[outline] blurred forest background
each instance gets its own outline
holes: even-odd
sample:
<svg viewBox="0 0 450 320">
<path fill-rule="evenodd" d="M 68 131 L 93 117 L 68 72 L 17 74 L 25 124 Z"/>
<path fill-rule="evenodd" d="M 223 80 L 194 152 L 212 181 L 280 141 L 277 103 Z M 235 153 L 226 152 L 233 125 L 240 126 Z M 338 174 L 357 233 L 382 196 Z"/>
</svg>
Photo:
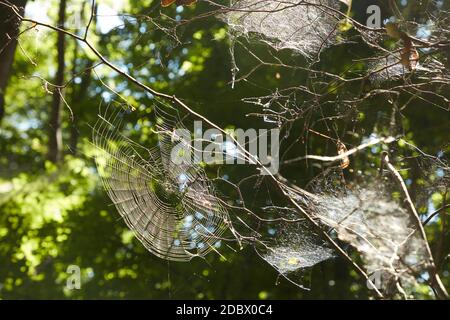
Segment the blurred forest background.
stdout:
<svg viewBox="0 0 450 320">
<path fill-rule="evenodd" d="M 152 141 L 152 108 L 154 98 L 99 61 L 84 44 L 45 27 L 23 22 L 20 27 L 21 34 L 15 50 L 5 49 L 0 54 L 1 113 L 0 126 L 0 299 L 120 299 L 365 299 L 373 295 L 364 282 L 343 259 L 336 257 L 302 271 L 302 283 L 311 290 L 302 290 L 282 277 L 248 245 L 241 251 L 225 250 L 223 258 L 211 252 L 205 260 L 195 259 L 188 263 L 167 262 L 150 254 L 133 235 L 122 220 L 102 187 L 92 158 L 91 129 L 102 106 L 125 104 L 133 108 L 125 134 L 144 145 Z M 227 24 L 213 17 L 200 19 L 178 26 L 176 39 L 168 30 L 174 22 L 199 16 L 208 10 L 208 3 L 201 1 L 193 6 L 171 6 L 163 8 L 156 0 L 98 0 L 88 38 L 98 51 L 122 70 L 159 91 L 181 98 L 196 111 L 224 128 L 260 128 L 274 125 L 247 114 L 261 112 L 257 105 L 246 103 L 243 98 L 268 95 L 268 88 L 288 87 L 309 77 L 300 70 L 265 65 L 253 72 L 250 81 L 239 81 L 231 86 L 233 63 Z M 443 177 L 443 170 L 424 171 L 420 161 L 413 165 L 406 160 L 422 154 L 408 145 L 418 146 L 425 153 L 445 162 L 449 151 L 450 115 L 448 101 L 443 107 L 439 98 L 411 99 L 406 108 L 393 117 L 389 97 L 379 95 L 354 108 L 344 109 L 346 118 L 335 125 L 347 147 L 357 146 L 363 137 L 375 132 L 402 136 L 394 145 L 396 156 L 393 161 L 404 169 L 402 173 L 423 220 L 450 200 L 450 193 L 434 191 L 428 184 Z M 82 37 L 91 11 L 91 1 L 73 0 L 24 0 L 11 2 L 26 5 L 25 16 L 52 25 L 63 25 L 65 29 Z M 450 287 L 450 266 L 448 258 L 450 244 L 448 216 L 450 210 L 447 205 L 425 228 L 445 286 Z M 369 56 L 370 48 L 356 42 L 329 48 L 314 65 L 317 69 L 338 73 L 351 68 L 356 72 L 365 68 L 363 62 L 355 66 L 354 59 Z M 381 145 L 359 151 L 344 173 L 348 181 L 376 176 L 380 163 Z M 300 139 L 305 121 L 301 120 L 290 127 L 290 140 L 299 138 L 297 150 L 290 150 L 289 158 L 302 155 L 307 147 L 310 154 L 336 155 L 336 147 L 327 139 L 310 133 L 313 144 Z M 322 169 L 300 162 L 281 169 L 282 175 L 303 188 Z M 80 290 L 67 290 L 68 265 L 78 265 L 81 269 L 82 283 Z M 382 89 L 383 85 L 359 82 L 346 86 L 335 86 L 328 91 L 334 98 L 370 85 Z M 237 48 L 233 54 L 240 55 L 241 76 L 254 67 L 254 59 L 245 51 Z M 418 0 L 397 1 L 398 8 L 406 15 L 420 14 Z M 279 54 L 294 65 L 307 66 L 305 58 L 283 49 Z M 368 1 L 356 1 L 352 11 L 355 18 L 365 19 Z M 433 292 L 422 282 L 416 295 L 420 298 L 433 298 Z M 0 6 L 0 31 L 4 32 L 8 15 L 6 6 Z M 440 88 L 440 95 L 450 100 L 448 85 Z M 224 175 L 248 169 L 224 167 Z M 262 43 L 253 48 L 263 55 L 268 50 Z M 313 129 L 332 135 L 321 123 Z M 255 186 L 247 186 L 246 192 L 258 192 Z M 393 120 L 401 128 L 392 133 Z M 315 114 L 309 114 L 308 123 L 314 123 Z M 2 50 L 6 42 L 2 33 Z M 214 176 L 216 168 L 207 171 Z M 450 3 L 442 0 L 444 7 Z"/>
</svg>

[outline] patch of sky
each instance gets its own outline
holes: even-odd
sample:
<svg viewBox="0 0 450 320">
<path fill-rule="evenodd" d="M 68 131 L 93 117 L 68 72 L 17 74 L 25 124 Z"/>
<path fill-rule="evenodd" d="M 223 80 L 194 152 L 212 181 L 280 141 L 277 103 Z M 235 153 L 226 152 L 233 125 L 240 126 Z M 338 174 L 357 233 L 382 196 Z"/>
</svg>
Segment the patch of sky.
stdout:
<svg viewBox="0 0 450 320">
<path fill-rule="evenodd" d="M 29 18 L 40 22 L 49 24 L 53 22 L 52 21 L 48 15 L 47 13 L 50 12 L 50 11 L 52 4 L 50 1 L 33 1 L 28 3 L 25 9 L 25 16 Z"/>
<path fill-rule="evenodd" d="M 222 145 L 222 151 L 225 151 L 228 155 L 232 156 L 236 156 L 238 152 L 238 151 L 235 144 L 231 141 L 225 141 Z"/>
<path fill-rule="evenodd" d="M 432 31 L 433 23 L 430 19 L 427 23 L 428 24 L 423 24 L 419 26 L 416 32 L 416 37 L 420 38 L 421 39 L 427 39 L 432 35 Z"/>
<path fill-rule="evenodd" d="M 437 168 L 435 172 L 436 176 L 439 178 L 443 178 L 445 175 L 445 173 L 443 169 L 441 168 Z"/>
<path fill-rule="evenodd" d="M 117 0 L 110 6 L 104 3 L 100 3 L 98 6 L 98 10 L 97 14 L 100 18 L 98 20 L 97 25 L 101 33 L 105 34 L 109 32 L 115 28 L 122 26 L 124 22 L 122 18 L 118 15 L 124 4 L 124 2 L 120 0 Z"/>
<path fill-rule="evenodd" d="M 200 220 L 205 218 L 203 214 L 199 212 L 195 212 L 195 217 L 199 220 Z"/>
<path fill-rule="evenodd" d="M 390 18 L 387 18 L 383 20 L 383 24 L 385 25 L 389 23 L 395 23 L 397 20 L 395 16 L 391 16 Z"/>
<path fill-rule="evenodd" d="M 110 102 L 112 97 L 112 94 L 109 92 L 105 91 L 101 93 L 101 95 L 104 101 L 106 102 Z"/>
<path fill-rule="evenodd" d="M 199 249 L 203 249 L 205 246 L 206 245 L 202 242 L 200 242 L 199 244 L 198 242 L 197 248 Z"/>
<path fill-rule="evenodd" d="M 184 218 L 183 227 L 186 229 L 190 229 L 192 227 L 193 217 L 192 215 L 189 215 Z"/>
<path fill-rule="evenodd" d="M 428 200 L 428 204 L 427 211 L 428 215 L 430 215 L 435 212 L 436 209 L 431 198 Z M 438 215 L 435 215 L 430 221 L 430 223 L 434 223 L 434 222 L 438 221 L 439 218 Z M 424 222 L 428 217 L 429 216 L 425 216 L 423 218 Z"/>
</svg>

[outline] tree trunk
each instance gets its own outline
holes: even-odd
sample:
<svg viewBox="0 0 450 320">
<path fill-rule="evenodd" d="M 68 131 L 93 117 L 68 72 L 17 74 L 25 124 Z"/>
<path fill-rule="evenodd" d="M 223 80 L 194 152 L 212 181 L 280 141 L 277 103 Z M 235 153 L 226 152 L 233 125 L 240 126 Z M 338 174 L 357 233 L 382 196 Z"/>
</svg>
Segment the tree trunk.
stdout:
<svg viewBox="0 0 450 320">
<path fill-rule="evenodd" d="M 17 44 L 17 38 L 19 31 L 20 21 L 12 10 L 4 6 L 0 5 L 0 123 L 5 113 L 5 91 L 7 86 L 11 68 L 14 59 L 14 55 Z M 20 15 L 24 15 L 24 10 L 27 0 L 11 0 L 10 3 L 18 7 Z"/>
<path fill-rule="evenodd" d="M 79 72 L 79 67 L 83 68 L 84 70 L 81 77 L 81 82 L 78 87 L 74 86 L 72 91 L 71 104 L 73 115 L 70 136 L 69 147 L 72 154 L 77 154 L 77 148 L 79 136 L 78 124 L 83 115 L 83 108 L 80 107 L 87 95 L 92 76 L 92 69 L 94 62 L 87 57 L 83 64 L 78 61 L 79 56 L 78 53 L 79 49 L 77 40 L 76 39 L 74 48 L 72 72 L 72 76 L 76 77 Z M 95 4 L 93 14 L 94 14 L 91 28 L 95 28 L 97 21 L 97 4 Z M 80 16 L 84 17 L 85 8 L 87 3 L 82 3 L 81 12 Z"/>
<path fill-rule="evenodd" d="M 53 162 L 56 163 L 62 160 L 62 140 L 61 117 L 62 101 L 64 80 L 65 64 L 65 37 L 63 32 L 58 32 L 57 39 L 57 69 L 55 83 L 56 87 L 53 93 L 53 98 L 49 124 L 50 128 L 49 133 L 49 142 L 48 159 Z M 60 2 L 58 18 L 58 26 L 64 29 L 66 5 L 66 0 L 61 0 Z"/>
</svg>

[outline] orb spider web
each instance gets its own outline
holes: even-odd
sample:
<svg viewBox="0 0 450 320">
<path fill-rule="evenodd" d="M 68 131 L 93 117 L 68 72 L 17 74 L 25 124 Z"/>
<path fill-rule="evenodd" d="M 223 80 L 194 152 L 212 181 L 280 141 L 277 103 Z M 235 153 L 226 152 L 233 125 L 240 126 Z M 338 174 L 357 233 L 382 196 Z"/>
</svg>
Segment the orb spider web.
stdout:
<svg viewBox="0 0 450 320">
<path fill-rule="evenodd" d="M 161 258 L 174 261 L 188 261 L 195 257 L 203 257 L 211 251 L 217 252 L 222 235 L 229 225 L 228 213 L 215 195 L 215 191 L 205 172 L 197 162 L 175 164 L 171 158 L 171 150 L 179 140 L 174 134 L 175 129 L 185 129 L 178 114 L 170 108 L 155 106 L 156 121 L 155 130 L 159 140 L 156 147 L 147 148 L 126 137 L 119 132 L 127 112 L 120 111 L 107 118 L 107 111 L 99 117 L 92 131 L 92 144 L 96 147 L 95 162 L 104 187 L 109 197 L 128 226 L 148 251 Z"/>
</svg>

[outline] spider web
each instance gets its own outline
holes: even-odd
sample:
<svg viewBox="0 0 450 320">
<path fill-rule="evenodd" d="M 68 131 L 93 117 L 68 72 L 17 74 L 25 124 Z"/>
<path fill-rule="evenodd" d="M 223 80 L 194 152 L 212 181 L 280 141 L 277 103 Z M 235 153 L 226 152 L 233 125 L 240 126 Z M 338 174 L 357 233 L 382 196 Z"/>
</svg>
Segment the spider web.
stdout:
<svg viewBox="0 0 450 320">
<path fill-rule="evenodd" d="M 329 259 L 335 257 L 334 251 L 315 234 L 311 230 L 309 226 L 304 222 L 282 222 L 275 224 L 271 224 L 268 230 L 268 235 L 262 238 L 261 243 L 256 247 L 257 253 L 281 275 L 289 281 L 302 289 L 310 290 L 304 283 L 303 276 L 306 270 L 321 262 Z"/>
<path fill-rule="evenodd" d="M 387 294 L 392 294 L 398 290 L 405 294 L 413 293 L 418 283 L 416 278 L 426 277 L 426 273 L 429 267 L 429 260 L 424 241 L 416 230 L 409 214 L 398 202 L 392 198 L 389 185 L 383 182 L 359 184 L 352 187 L 343 186 L 341 176 L 336 170 L 322 176 L 313 182 L 315 191 L 314 197 L 310 198 L 292 191 L 292 197 L 310 211 L 322 224 L 331 228 L 332 234 L 340 240 L 351 245 L 361 254 L 368 274 L 377 274 L 380 281 L 380 289 Z"/>
<path fill-rule="evenodd" d="M 309 285 L 305 278 L 306 273 L 314 266 L 324 261 L 335 257 L 335 252 L 320 236 L 315 233 L 308 222 L 298 213 L 296 209 L 286 205 L 285 200 L 270 195 L 274 192 L 270 184 L 261 183 L 264 178 L 258 177 L 256 181 L 249 179 L 245 181 L 253 187 L 255 193 L 244 202 L 249 203 L 253 211 L 252 215 L 241 215 L 241 218 L 247 218 L 243 227 L 237 222 L 233 224 L 245 239 L 252 239 L 251 243 L 259 257 L 277 271 L 279 275 L 298 287 L 305 290 L 309 290 Z M 245 185 L 241 183 L 241 187 L 245 189 Z M 285 189 L 291 189 L 287 185 Z"/>
<path fill-rule="evenodd" d="M 126 116 L 125 112 L 116 112 L 109 118 L 105 114 L 100 116 L 93 130 L 93 142 L 97 150 L 95 160 L 107 193 L 130 229 L 150 252 L 161 258 L 178 261 L 188 261 L 197 256 L 203 257 L 210 252 L 218 250 L 225 231 L 231 229 L 236 241 L 253 245 L 260 256 L 284 277 L 299 287 L 304 288 L 301 278 L 304 270 L 335 256 L 335 252 L 316 234 L 294 208 L 284 204 L 276 205 L 272 203 L 265 207 L 255 204 L 255 212 L 262 208 L 263 215 L 249 218 L 233 213 L 233 221 L 246 221 L 236 230 L 232 226 L 226 203 L 216 195 L 213 185 L 200 165 L 195 162 L 174 164 L 171 155 L 174 145 L 180 141 L 174 129 L 186 129 L 175 110 L 155 106 L 157 147 L 147 148 L 125 137 L 119 131 Z M 293 187 L 283 186 L 287 193 L 336 239 L 349 244 L 360 253 L 368 274 L 378 273 L 382 281 L 381 290 L 387 294 L 399 292 L 409 295 L 417 288 L 418 281 L 426 281 L 430 261 L 426 251 L 424 241 L 416 231 L 409 214 L 392 195 L 392 188 L 383 180 L 347 185 L 342 181 L 341 169 L 333 169 L 324 173 L 312 181 L 312 193 L 300 191 Z M 445 175 L 447 167 L 442 163 L 438 167 L 431 165 L 438 176 Z M 434 158 L 426 161 L 436 164 Z M 270 198 L 270 187 L 266 199 Z"/>
<path fill-rule="evenodd" d="M 234 33 L 239 36 L 245 36 L 254 35 L 277 50 L 286 49 L 291 49 L 304 56 L 311 59 L 323 49 L 336 43 L 337 27 L 339 19 L 333 9 L 339 9 L 338 1 L 328 0 L 312 0 L 307 2 L 299 1 L 288 1 L 266 0 L 259 1 L 251 0 L 242 0 L 238 1 L 234 1 L 229 12 L 221 17 L 229 26 Z"/>
<path fill-rule="evenodd" d="M 175 128 L 184 128 L 179 117 L 155 106 L 157 117 L 156 125 L 159 142 L 156 147 L 147 148 L 127 138 L 119 133 L 126 113 L 117 112 L 109 119 L 106 114 L 100 116 L 93 129 L 92 141 L 96 149 L 95 161 L 105 190 L 129 228 L 134 231 L 137 238 L 153 254 L 164 259 L 178 261 L 188 261 L 197 256 L 202 257 L 212 251 L 216 251 L 222 234 L 227 230 L 228 214 L 215 195 L 213 187 L 202 168 L 194 164 L 173 164 L 170 151 L 177 140 L 172 133 Z"/>
</svg>

